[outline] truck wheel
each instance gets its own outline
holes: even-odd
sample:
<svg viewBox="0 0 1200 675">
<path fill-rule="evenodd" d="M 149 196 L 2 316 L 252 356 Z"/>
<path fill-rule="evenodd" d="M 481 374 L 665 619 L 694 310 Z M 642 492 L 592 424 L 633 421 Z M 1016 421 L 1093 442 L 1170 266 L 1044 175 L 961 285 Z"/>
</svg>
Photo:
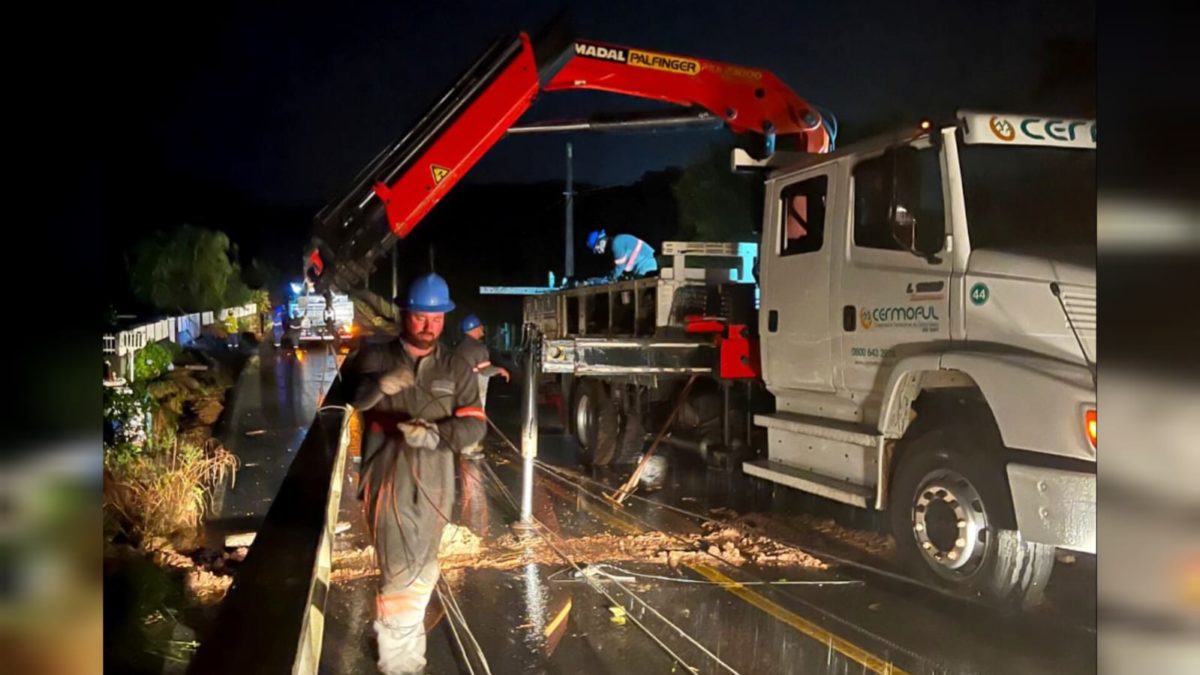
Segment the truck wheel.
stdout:
<svg viewBox="0 0 1200 675">
<path fill-rule="evenodd" d="M 619 427 L 619 414 L 612 399 L 603 383 L 592 379 L 587 379 L 577 383 L 572 415 L 573 425 L 580 450 L 579 459 L 582 464 L 593 466 L 604 466 L 611 462 L 616 450 Z"/>
<path fill-rule="evenodd" d="M 593 380 L 581 380 L 576 382 L 571 392 L 571 403 L 568 415 L 569 432 L 581 447 L 587 445 L 591 427 L 595 425 L 595 412 L 592 408 L 594 404 L 592 386 Z"/>
<path fill-rule="evenodd" d="M 619 444 L 614 461 L 619 465 L 635 464 L 640 461 L 645 443 L 645 432 L 640 416 L 634 411 L 626 411 L 622 416 L 624 423 L 620 429 Z M 655 453 L 660 453 L 665 450 L 660 446 Z"/>
<path fill-rule="evenodd" d="M 1002 458 L 1003 448 L 997 441 L 980 444 L 980 438 L 959 429 L 933 429 L 914 440 L 902 457 L 891 486 L 889 513 L 898 552 L 913 575 L 967 597 L 979 597 L 1002 605 L 1026 608 L 1039 604 L 1054 563 L 1054 547 L 1023 541 L 1016 529 Z"/>
</svg>

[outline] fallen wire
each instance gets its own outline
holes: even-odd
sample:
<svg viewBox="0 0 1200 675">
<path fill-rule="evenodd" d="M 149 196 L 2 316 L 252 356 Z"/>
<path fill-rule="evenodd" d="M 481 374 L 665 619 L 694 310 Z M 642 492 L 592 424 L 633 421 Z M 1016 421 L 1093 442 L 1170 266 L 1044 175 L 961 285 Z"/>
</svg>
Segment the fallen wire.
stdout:
<svg viewBox="0 0 1200 675">
<path fill-rule="evenodd" d="M 834 621 L 883 645 L 896 652 L 902 653 L 919 662 L 930 662 L 929 657 L 924 657 L 880 635 L 786 591 L 780 590 L 792 600 L 805 606 L 822 616 Z M 582 486 L 558 474 L 551 474 L 561 480 L 604 504 L 611 504 L 602 494 L 593 493 Z M 655 529 L 653 525 L 626 510 L 626 515 L 646 529 Z M 727 565 L 736 566 L 721 556 L 705 549 L 696 550 Z M 691 542 L 671 532 L 664 532 L 665 535 L 691 547 Z M 768 582 L 755 572 L 746 569 L 746 572 L 761 582 Z M 711 522 L 725 524 L 711 519 L 705 519 Z"/>
<path fill-rule="evenodd" d="M 817 613 L 875 641 L 879 644 L 910 657 L 918 662 L 930 663 L 932 659 L 920 655 L 888 639 L 799 597 L 781 589 L 779 592 L 786 594 L 790 599 Z M 598 494 L 587 489 L 580 484 L 565 477 L 555 470 L 551 470 L 549 474 L 598 501 L 611 507 L 612 503 L 602 492 Z M 488 418 L 490 426 L 510 448 L 520 456 L 520 452 L 512 441 Z M 653 525 L 628 511 L 622 512 L 644 528 L 652 530 L 656 529 Z M 726 565 L 733 565 L 729 561 L 705 549 L 696 549 L 700 552 Z M 664 532 L 665 535 L 691 547 L 693 543 L 671 532 Z M 692 514 L 702 520 L 723 524 L 729 524 L 696 514 Z M 760 581 L 767 581 L 755 572 L 746 571 Z M 534 464 L 545 468 L 551 466 L 534 459 Z M 657 505 L 661 505 L 646 498 L 640 500 Z M 802 547 L 795 547 L 803 551 Z"/>
<path fill-rule="evenodd" d="M 978 598 L 958 595 L 948 590 L 894 572 L 849 559 L 807 545 L 802 546 L 786 540 L 777 540 L 783 543 L 796 548 L 815 557 L 867 573 L 933 592 L 953 601 L 966 602 L 993 612 L 995 607 Z M 534 464 L 568 484 L 573 486 L 607 505 L 611 505 L 611 501 L 600 494 L 587 489 L 570 479 L 575 478 L 603 489 L 611 489 L 609 485 L 536 459 Z M 720 525 L 731 525 L 736 523 L 713 518 L 631 493 L 632 498 L 652 506 L 665 509 L 705 522 Z M 1095 627 L 1075 625 L 1075 629 L 1092 634 L 1096 633 Z M 652 527 L 642 519 L 625 510 L 627 515 L 648 527 Z M 929 657 L 918 657 L 912 652 L 896 645 L 898 650 L 930 662 Z M 834 615 L 827 615 L 846 625 L 855 626 Z M 872 634 L 876 638 L 891 646 L 890 641 Z M 665 533 L 675 538 L 671 533 Z"/>
<path fill-rule="evenodd" d="M 649 574 L 636 572 L 605 563 L 587 565 L 582 572 L 587 575 L 589 568 L 598 571 L 606 569 L 632 577 L 686 584 L 707 585 L 729 588 L 735 588 L 745 586 L 781 586 L 785 585 L 806 586 L 828 586 L 863 585 L 863 580 L 786 580 L 764 581 L 733 581 L 727 582 L 702 580 Z M 547 579 L 561 583 L 581 581 L 577 579 L 566 580 L 553 579 L 554 575 Z"/>
<path fill-rule="evenodd" d="M 677 662 L 691 672 L 695 673 L 699 670 L 691 666 L 639 620 L 635 617 L 628 616 L 638 627 Z M 531 517 L 534 525 L 533 530 L 559 558 L 578 571 L 582 570 L 571 558 L 561 551 L 541 530 L 548 530 L 544 524 L 535 517 Z M 485 468 L 489 477 L 494 483 L 501 496 L 508 502 L 514 513 L 519 515 L 521 511 L 514 498 L 492 468 L 485 464 Z M 614 606 L 622 605 L 593 580 L 588 580 L 588 586 L 593 590 L 604 597 Z"/>
<path fill-rule="evenodd" d="M 467 665 L 468 671 L 474 674 L 470 657 L 466 649 L 466 644 L 462 639 L 455 626 L 456 622 L 462 626 L 463 632 L 467 635 L 485 674 L 491 675 L 490 667 L 483 650 L 471 631 L 455 595 L 449 583 L 444 577 L 440 577 L 437 589 L 439 599 L 447 612 L 447 619 Z"/>
<path fill-rule="evenodd" d="M 827 551 L 807 545 L 802 546 L 786 540 L 779 540 L 780 542 L 796 548 L 815 557 L 831 561 L 843 566 L 929 591 L 954 601 L 969 603 L 991 611 L 996 608 L 980 598 L 958 595 L 951 591 L 902 574 L 843 557 Z M 570 479 L 577 479 L 600 488 L 602 494 L 613 489 L 610 485 L 534 458 L 534 464 L 582 490 L 584 489 Z M 729 526 L 733 522 L 720 520 L 679 507 L 650 499 L 630 492 L 630 498 L 654 507 L 672 511 L 681 515 L 705 522 Z M 506 444 L 519 454 L 512 442 L 489 419 L 488 422 Z M 1075 626 L 1076 629 L 1093 634 L 1097 631 L 1094 626 Z M 611 500 L 605 497 L 600 500 L 611 505 Z M 589 494 L 596 496 L 592 491 L 583 490 Z M 645 522 L 635 517 L 639 522 Z"/>
<path fill-rule="evenodd" d="M 439 582 L 436 588 L 439 600 L 443 607 L 447 609 L 447 622 L 450 628 L 468 671 L 472 675 L 476 675 L 471 662 L 470 656 L 465 648 L 465 644 L 459 634 L 453 618 L 449 609 L 449 605 L 443 593 L 442 587 L 444 579 L 439 578 Z"/>
<path fill-rule="evenodd" d="M 439 576 L 439 580 L 445 588 L 445 598 L 441 587 L 438 587 L 439 597 L 447 611 L 448 621 L 463 653 L 469 669 L 470 658 L 466 653 L 466 643 L 462 641 L 454 627 L 454 621 L 457 620 L 461 625 L 463 632 L 467 635 L 475 654 L 487 675 L 492 675 L 484 652 L 470 628 L 451 588 L 444 578 Z M 411 474 L 419 491 L 444 523 L 452 522 L 442 511 L 428 494 L 416 471 Z"/>
<path fill-rule="evenodd" d="M 806 545 L 801 546 L 785 540 L 779 540 L 783 543 L 803 551 L 814 557 L 834 562 L 838 564 L 936 592 L 944 596 L 960 600 L 965 599 L 946 590 L 894 572 L 842 557 L 826 551 Z M 584 488 L 574 480 L 579 480 L 603 489 L 610 489 L 607 485 L 591 478 L 567 471 L 559 467 L 534 459 L 535 463 L 538 467 L 548 471 L 564 482 L 595 496 L 595 493 Z M 732 525 L 733 521 L 720 520 L 701 514 L 633 494 L 632 498 L 652 506 L 673 511 L 679 514 L 705 522 L 721 525 Z M 640 522 L 646 522 L 627 512 L 631 517 Z M 979 604 L 986 604 L 978 600 L 965 598 Z M 606 504 L 610 500 L 604 499 Z"/>
<path fill-rule="evenodd" d="M 490 667 L 485 655 L 484 651 L 471 630 L 459 603 L 448 581 L 443 579 L 446 593 L 453 608 L 454 613 L 475 650 L 475 652 L 481 663 L 483 670 L 487 675 L 491 675 Z"/>
<path fill-rule="evenodd" d="M 614 584 L 686 639 L 724 668 L 733 674 L 738 672 L 727 664 L 679 627 L 664 617 L 660 613 L 618 582 L 610 578 Z M 582 575 L 582 568 L 552 542 L 547 533 L 555 534 L 536 517 L 530 516 L 533 529 L 558 556 Z M 680 656 L 672 650 L 637 618 L 630 614 L 628 617 L 644 632 L 679 663 L 692 672 L 699 672 L 697 668 L 691 666 Z M 516 513 L 520 513 L 520 509 L 510 492 L 496 473 L 489 465 L 484 464 L 484 468 L 500 493 L 509 503 Z M 589 580 L 588 586 L 602 595 L 615 606 L 621 606 L 619 602 L 601 586 L 593 580 Z"/>
</svg>

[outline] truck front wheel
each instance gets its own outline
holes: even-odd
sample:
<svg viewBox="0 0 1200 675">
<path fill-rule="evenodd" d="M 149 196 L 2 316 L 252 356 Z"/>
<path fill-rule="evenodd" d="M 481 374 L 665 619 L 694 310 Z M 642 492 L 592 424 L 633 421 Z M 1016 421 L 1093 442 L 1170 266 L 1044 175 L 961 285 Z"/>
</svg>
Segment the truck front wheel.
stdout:
<svg viewBox="0 0 1200 675">
<path fill-rule="evenodd" d="M 619 411 L 603 382 L 588 378 L 583 380 L 577 380 L 572 408 L 572 424 L 579 447 L 579 459 L 582 464 L 590 466 L 605 466 L 611 462 L 617 449 L 619 426 Z"/>
<path fill-rule="evenodd" d="M 909 569 L 917 578 L 939 585 L 963 596 L 980 597 L 1003 605 L 1029 607 L 1039 604 L 1054 563 L 1054 547 L 1024 541 L 1015 528 L 1002 458 L 1003 447 L 980 447 L 998 443 L 983 443 L 963 429 L 937 428 L 917 437 L 903 454 L 890 490 L 890 518 L 897 549 Z"/>
</svg>

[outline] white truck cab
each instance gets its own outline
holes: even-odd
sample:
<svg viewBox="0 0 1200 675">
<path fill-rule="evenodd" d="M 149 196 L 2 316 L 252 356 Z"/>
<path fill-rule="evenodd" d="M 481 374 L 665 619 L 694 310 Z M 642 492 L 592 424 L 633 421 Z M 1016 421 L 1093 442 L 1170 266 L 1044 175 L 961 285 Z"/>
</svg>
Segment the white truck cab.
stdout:
<svg viewBox="0 0 1200 675">
<path fill-rule="evenodd" d="M 776 400 L 775 413 L 755 415 L 755 424 L 768 430 L 767 456 L 744 464 L 747 473 L 860 507 L 889 510 L 898 546 L 918 573 L 963 592 L 1034 603 L 1049 575 L 1056 547 L 1094 553 L 1096 430 L 1095 121 L 962 111 L 953 123 L 880 138 L 776 168 L 768 178 L 760 258 L 762 291 L 759 318 L 764 383 Z"/>
</svg>

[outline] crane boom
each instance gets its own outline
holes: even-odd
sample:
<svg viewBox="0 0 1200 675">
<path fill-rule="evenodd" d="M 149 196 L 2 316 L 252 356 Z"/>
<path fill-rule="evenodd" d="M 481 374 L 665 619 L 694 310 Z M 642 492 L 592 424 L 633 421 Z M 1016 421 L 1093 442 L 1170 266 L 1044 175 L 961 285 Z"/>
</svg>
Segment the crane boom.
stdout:
<svg viewBox="0 0 1200 675">
<path fill-rule="evenodd" d="M 388 251 L 397 239 L 404 238 L 483 156 L 517 123 L 542 91 L 596 90 L 671 103 L 703 110 L 735 132 L 763 134 L 770 152 L 777 138 L 792 138 L 797 149 L 815 153 L 828 151 L 830 138 L 820 114 L 769 71 L 586 40 L 565 43 L 544 40 L 536 47 L 524 32 L 512 38 L 499 40 L 486 50 L 404 137 L 387 147 L 361 171 L 348 191 L 317 214 L 311 248 L 305 262 L 306 274 L 320 289 L 346 290 L 361 284 L 370 273 L 373 261 Z"/>
</svg>

